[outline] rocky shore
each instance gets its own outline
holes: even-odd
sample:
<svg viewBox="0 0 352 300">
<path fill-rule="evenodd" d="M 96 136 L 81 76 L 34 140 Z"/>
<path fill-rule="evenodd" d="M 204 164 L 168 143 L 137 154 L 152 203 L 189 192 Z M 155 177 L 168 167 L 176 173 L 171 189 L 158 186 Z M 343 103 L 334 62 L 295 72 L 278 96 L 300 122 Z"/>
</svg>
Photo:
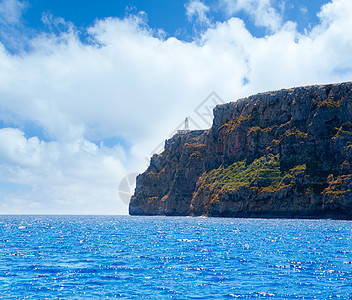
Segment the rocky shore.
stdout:
<svg viewBox="0 0 352 300">
<path fill-rule="evenodd" d="M 213 125 L 209 130 L 200 130 L 177 134 L 165 142 L 165 149 L 161 154 L 153 156 L 147 170 L 137 177 L 137 184 L 135 192 L 130 201 L 129 211 L 131 215 L 164 215 L 275 218 L 279 217 L 298 218 L 319 218 L 352 219 L 352 83 L 347 83 L 302 87 L 259 94 L 215 107 Z"/>
</svg>

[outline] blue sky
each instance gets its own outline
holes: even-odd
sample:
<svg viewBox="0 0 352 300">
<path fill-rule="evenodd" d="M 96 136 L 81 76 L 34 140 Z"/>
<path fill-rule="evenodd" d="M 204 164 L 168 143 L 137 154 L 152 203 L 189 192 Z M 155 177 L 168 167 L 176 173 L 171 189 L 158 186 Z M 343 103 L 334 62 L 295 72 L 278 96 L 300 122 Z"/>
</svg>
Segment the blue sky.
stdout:
<svg viewBox="0 0 352 300">
<path fill-rule="evenodd" d="M 1 0 L 0 5 L 0 213 L 69 214 L 127 214 L 127 203 L 119 198 L 119 183 L 129 174 L 145 171 L 148 158 L 188 116 L 193 129 L 208 128 L 210 120 L 205 120 L 199 112 L 207 107 L 208 96 L 216 92 L 218 102 L 231 101 L 260 92 L 304 85 L 348 81 L 352 79 L 352 4 L 351 0 L 315 1 L 244 0 L 130 1 L 87 1 Z"/>
<path fill-rule="evenodd" d="M 157 0 L 145 1 L 115 1 L 111 0 L 93 1 L 81 1 L 53 0 L 51 1 L 39 0 L 31 1 L 21 1 L 22 5 L 22 18 L 20 26 L 17 28 L 20 33 L 27 36 L 33 36 L 42 32 L 56 31 L 42 20 L 45 15 L 62 18 L 67 22 L 71 22 L 77 29 L 80 33 L 80 37 L 83 41 L 87 38 L 86 31 L 87 27 L 93 26 L 96 20 L 110 17 L 123 19 L 131 15 L 135 15 L 143 11 L 149 27 L 156 30 L 161 29 L 166 33 L 165 37 L 174 36 L 181 40 L 191 41 L 201 32 L 208 28 L 187 15 L 187 1 L 161 1 Z M 287 1 L 272 0 L 267 2 L 279 13 L 282 18 L 283 22 L 290 21 L 295 21 L 299 32 L 309 29 L 319 22 L 317 15 L 321 7 L 326 1 L 322 0 L 308 1 L 291 0 Z M 263 37 L 268 33 L 268 29 L 263 26 L 257 26 L 253 17 L 244 8 L 231 13 L 222 0 L 212 0 L 201 2 L 210 9 L 207 12 L 207 16 L 213 23 L 226 21 L 230 17 L 237 17 L 244 20 L 247 28 L 254 36 Z M 8 43 L 8 49 L 13 52 L 21 50 Z M 6 46 L 6 39 L 1 39 Z M 12 2 L 7 0 L 1 2 Z M 248 2 L 257 2 L 249 0 Z"/>
<path fill-rule="evenodd" d="M 43 13 L 48 13 L 58 17 L 62 17 L 67 21 L 72 22 L 84 31 L 87 26 L 92 26 L 96 19 L 102 19 L 108 17 L 124 18 L 129 14 L 135 14 L 143 10 L 147 14 L 149 26 L 153 28 L 161 28 L 171 36 L 179 35 L 181 39 L 192 36 L 194 23 L 189 22 L 188 18 L 185 13 L 185 7 L 188 2 L 180 1 L 161 1 L 157 0 L 143 1 L 116 1 L 112 0 L 90 1 L 80 1 L 54 0 L 50 1 L 42 0 L 33 1 L 27 2 L 23 15 L 24 20 L 27 25 L 37 30 L 46 30 L 41 19 Z M 321 0 L 311 1 L 303 1 L 294 0 L 290 1 L 271 1 L 272 6 L 278 10 L 282 11 L 283 20 L 296 20 L 301 30 L 306 28 L 309 23 L 313 25 L 318 22 L 317 13 L 326 1 Z M 222 9 L 221 1 L 215 0 L 210 1 L 201 1 L 210 8 L 208 15 L 211 20 L 223 22 L 228 18 L 226 10 Z M 245 20 L 251 32 L 256 32 L 263 35 L 263 31 L 253 26 L 253 21 L 246 13 L 239 11 L 235 15 Z"/>
<path fill-rule="evenodd" d="M 112 0 L 90 1 L 80 1 L 54 0 L 50 1 L 41 0 L 27 2 L 23 15 L 25 23 L 30 27 L 37 30 L 47 30 L 41 20 L 43 13 L 48 13 L 58 17 L 62 17 L 67 21 L 72 22 L 84 31 L 87 26 L 92 26 L 96 19 L 102 19 L 108 17 L 124 18 L 129 14 L 135 14 L 143 10 L 148 15 L 148 23 L 151 28 L 161 28 L 171 36 L 178 36 L 183 39 L 192 37 L 194 23 L 190 22 L 185 13 L 185 6 L 188 2 L 180 1 L 161 1 L 157 0 L 143 1 L 116 1 Z M 283 16 L 284 20 L 296 20 L 301 29 L 306 28 L 310 22 L 313 26 L 318 20 L 316 14 L 320 8 L 326 1 L 321 0 L 315 1 L 303 1 L 293 0 L 291 1 L 272 1 L 272 6 L 279 10 L 283 10 Z M 222 9 L 220 1 L 204 1 L 202 2 L 210 8 L 208 16 L 215 21 L 225 21 L 228 17 L 226 10 Z M 264 32 L 252 25 L 253 21 L 245 12 L 236 12 L 236 16 L 244 19 L 251 31 L 260 34 Z"/>
</svg>

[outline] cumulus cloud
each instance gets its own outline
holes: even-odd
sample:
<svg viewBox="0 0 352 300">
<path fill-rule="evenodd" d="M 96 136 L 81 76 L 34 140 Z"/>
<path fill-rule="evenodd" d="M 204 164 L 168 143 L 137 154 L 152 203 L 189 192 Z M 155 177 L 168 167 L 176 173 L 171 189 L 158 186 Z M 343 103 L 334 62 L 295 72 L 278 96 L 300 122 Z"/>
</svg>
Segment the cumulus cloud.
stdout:
<svg viewBox="0 0 352 300">
<path fill-rule="evenodd" d="M 277 31 L 282 25 L 282 18 L 280 14 L 273 6 L 270 0 L 221 0 L 222 5 L 224 6 L 227 14 L 231 16 L 241 11 L 245 12 L 252 17 L 256 26 L 262 26 L 273 32 Z"/>
<path fill-rule="evenodd" d="M 82 42 L 73 24 L 66 24 L 64 20 L 46 16 L 46 22 L 59 26 L 60 30 L 38 35 L 30 40 L 31 51 L 16 55 L 10 53 L 0 44 L 0 118 L 7 128 L 0 129 L 0 213 L 127 213 L 127 207 L 118 197 L 118 183 L 128 173 L 143 171 L 147 164 L 145 159 L 188 115 L 201 127 L 207 127 L 193 110 L 214 90 L 225 102 L 258 92 L 309 84 L 333 82 L 350 80 L 352 73 L 352 42 L 351 5 L 348 0 L 335 0 L 321 8 L 319 15 L 321 22 L 305 34 L 298 33 L 294 22 L 282 23 L 276 11 L 270 13 L 268 1 L 259 1 L 267 15 L 262 23 L 273 31 L 263 38 L 255 38 L 247 29 L 243 20 L 236 18 L 212 25 L 196 41 L 187 42 L 171 37 L 167 39 L 158 35 L 157 30 L 149 28 L 144 14 L 128 17 L 124 19 L 110 18 L 99 20 L 88 30 L 89 42 Z M 45 138 L 28 135 L 26 123 L 37 125 Z M 116 147 L 108 147 L 104 144 L 110 139 L 115 139 Z M 237 0 L 238 5 L 246 5 Z"/>
<path fill-rule="evenodd" d="M 205 26 L 209 26 L 210 25 L 210 21 L 207 16 L 207 12 L 209 11 L 209 7 L 207 6 L 202 2 L 198 0 L 192 0 L 186 4 L 185 5 L 186 10 L 186 14 L 189 20 L 190 21 L 194 20 L 200 24 L 201 25 Z"/>
<path fill-rule="evenodd" d="M 12 184 L 12 190 L 1 194 L 0 211 L 8 213 L 19 213 L 23 212 L 32 213 L 86 213 L 94 214 L 112 212 L 121 214 L 126 213 L 127 209 L 120 205 L 117 200 L 117 182 L 126 172 L 124 167 L 121 163 L 124 159 L 124 150 L 120 147 L 108 148 L 103 145 L 98 146 L 92 142 L 82 139 L 69 142 L 47 142 L 41 141 L 36 137 L 26 138 L 21 130 L 11 128 L 2 128 L 0 132 L 0 182 L 6 182 Z"/>
</svg>

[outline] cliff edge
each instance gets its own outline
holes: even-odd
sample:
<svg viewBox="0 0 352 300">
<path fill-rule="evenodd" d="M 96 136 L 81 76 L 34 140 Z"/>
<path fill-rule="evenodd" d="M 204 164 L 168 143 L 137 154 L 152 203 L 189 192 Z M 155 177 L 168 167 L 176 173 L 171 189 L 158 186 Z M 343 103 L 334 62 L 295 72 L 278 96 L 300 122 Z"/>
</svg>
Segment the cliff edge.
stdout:
<svg viewBox="0 0 352 300">
<path fill-rule="evenodd" d="M 135 192 L 130 201 L 129 209 L 130 215 L 180 215 L 234 217 L 279 217 L 352 219 L 352 83 L 347 83 L 302 87 L 259 94 L 230 103 L 215 107 L 213 124 L 210 130 L 198 130 L 176 135 L 165 142 L 165 149 L 161 154 L 153 156 L 147 170 L 137 177 L 137 184 Z"/>
</svg>

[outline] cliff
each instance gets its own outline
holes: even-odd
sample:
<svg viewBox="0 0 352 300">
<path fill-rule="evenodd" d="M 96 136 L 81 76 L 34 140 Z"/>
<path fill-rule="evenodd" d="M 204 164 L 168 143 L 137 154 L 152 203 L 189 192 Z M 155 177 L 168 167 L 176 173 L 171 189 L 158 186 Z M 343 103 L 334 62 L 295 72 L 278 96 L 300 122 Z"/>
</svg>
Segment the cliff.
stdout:
<svg viewBox="0 0 352 300">
<path fill-rule="evenodd" d="M 177 134 L 165 143 L 165 150 L 159 155 L 154 155 L 147 170 L 137 177 L 137 184 L 135 192 L 130 201 L 129 211 L 131 215 L 179 215 L 235 217 L 284 217 L 352 219 L 352 83 L 303 87 L 264 93 L 215 107 L 213 124 L 210 130 L 193 131 L 183 134 Z"/>
</svg>

